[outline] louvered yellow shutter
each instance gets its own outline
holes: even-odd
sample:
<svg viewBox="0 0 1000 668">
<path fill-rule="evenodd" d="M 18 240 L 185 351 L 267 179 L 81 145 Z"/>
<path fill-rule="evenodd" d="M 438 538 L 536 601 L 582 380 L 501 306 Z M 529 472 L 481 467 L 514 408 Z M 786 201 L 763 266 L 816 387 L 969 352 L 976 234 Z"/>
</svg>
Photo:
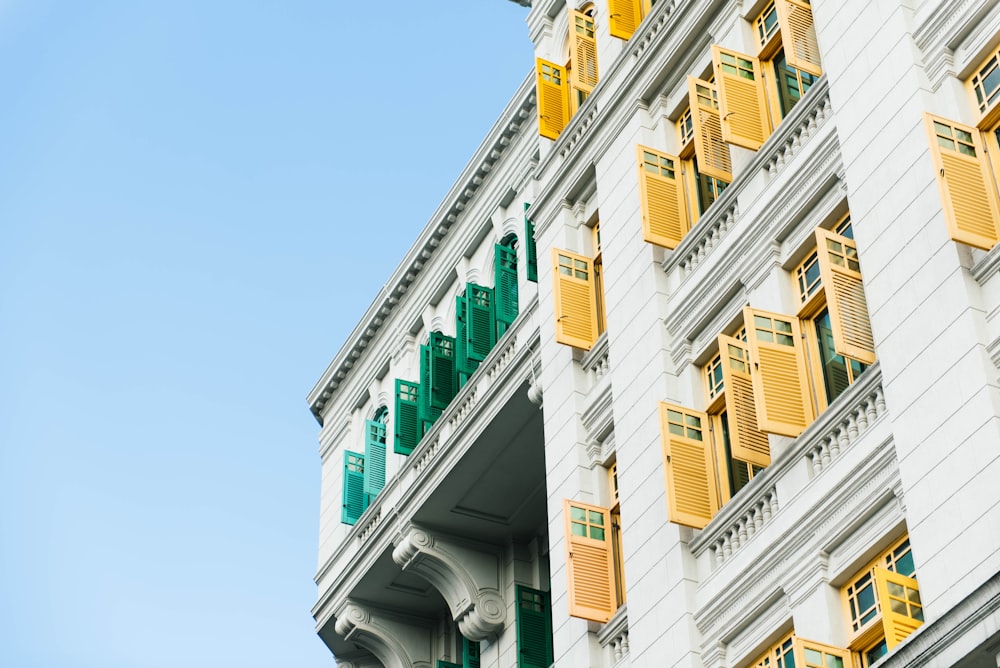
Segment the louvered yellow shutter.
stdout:
<svg viewBox="0 0 1000 668">
<path fill-rule="evenodd" d="M 716 465 L 711 446 L 707 441 L 708 429 L 708 418 L 706 413 L 660 402 L 661 437 L 663 450 L 669 520 L 675 523 L 700 529 L 706 526 L 720 507 L 719 497 L 716 482 Z"/>
<path fill-rule="evenodd" d="M 588 350 L 592 347 L 598 336 L 598 328 L 596 310 L 596 298 L 593 263 L 591 259 L 559 249 L 553 249 L 553 263 L 554 297 L 556 321 L 556 342 Z"/>
<path fill-rule="evenodd" d="M 923 610 L 917 580 L 889 571 L 881 566 L 875 566 L 875 583 L 888 650 L 891 651 L 924 622 Z"/>
<path fill-rule="evenodd" d="M 564 506 L 568 585 L 569 615 L 603 623 L 608 621 L 616 610 L 610 513 L 607 509 L 565 499 Z"/>
<path fill-rule="evenodd" d="M 744 341 L 721 334 L 718 338 L 721 357 L 725 401 L 731 451 L 733 457 L 761 467 L 767 467 L 771 462 L 768 437 L 758 429 L 748 347 Z"/>
<path fill-rule="evenodd" d="M 597 48 L 595 37 L 594 19 L 581 12 L 570 9 L 569 14 L 570 37 L 572 46 L 571 68 L 569 73 L 572 99 L 571 108 L 575 111 L 589 95 L 598 81 Z"/>
<path fill-rule="evenodd" d="M 810 4 L 799 0 L 775 0 L 775 6 L 778 16 L 783 49 L 786 61 L 789 66 L 816 76 L 822 76 L 821 62 L 816 34 Z"/>
<path fill-rule="evenodd" d="M 568 121 L 569 117 L 568 103 L 569 99 L 565 68 L 537 57 L 536 62 L 537 106 L 539 118 L 539 132 L 541 136 L 552 139 L 556 139 Z"/>
<path fill-rule="evenodd" d="M 640 145 L 637 150 L 639 170 L 639 184 L 644 240 L 671 249 L 677 246 L 689 229 L 688 221 L 683 196 L 680 162 L 677 157 L 656 151 Z"/>
<path fill-rule="evenodd" d="M 715 85 L 692 77 L 688 77 L 689 97 L 693 125 L 694 143 L 699 172 L 722 180 L 728 183 L 732 181 L 732 165 L 729 147 L 723 138 L 722 133 L 717 91 Z"/>
<path fill-rule="evenodd" d="M 954 240 L 987 250 L 993 247 L 1000 238 L 1000 210 L 995 183 L 987 162 L 982 137 L 978 130 L 941 117 L 925 114 L 925 122 L 930 142 L 931 152 L 950 236 Z"/>
<path fill-rule="evenodd" d="M 746 307 L 743 312 L 751 358 L 754 395 L 759 429 L 765 432 L 796 437 L 813 419 L 812 403 L 808 383 L 799 321 L 795 317 L 762 311 Z"/>
<path fill-rule="evenodd" d="M 855 241 L 819 227 L 815 232 L 820 273 L 826 296 L 835 350 L 838 354 L 850 357 L 866 364 L 875 363 L 875 350 L 865 292 L 862 280 Z"/>
<path fill-rule="evenodd" d="M 757 151 L 769 135 L 771 130 L 759 60 L 713 44 L 713 64 L 718 92 L 722 135 L 726 142 Z"/>
<path fill-rule="evenodd" d="M 610 33 L 613 37 L 617 37 L 625 40 L 629 40 L 641 21 L 642 16 L 640 0 L 608 0 L 609 12 Z"/>
<path fill-rule="evenodd" d="M 797 637 L 793 638 L 793 644 L 795 661 L 794 665 L 804 668 L 848 668 L 852 665 L 850 653 L 847 649 L 827 645 Z"/>
</svg>

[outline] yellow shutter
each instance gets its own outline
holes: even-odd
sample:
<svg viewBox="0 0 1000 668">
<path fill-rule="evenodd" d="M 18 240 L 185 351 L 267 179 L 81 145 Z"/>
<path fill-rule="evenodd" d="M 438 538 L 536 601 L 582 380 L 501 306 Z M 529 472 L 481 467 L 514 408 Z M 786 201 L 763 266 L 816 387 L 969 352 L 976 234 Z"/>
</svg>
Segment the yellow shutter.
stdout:
<svg viewBox="0 0 1000 668">
<path fill-rule="evenodd" d="M 771 462 L 768 437 L 758 429 L 751 374 L 748 347 L 744 341 L 720 334 L 718 338 L 721 357 L 724 391 L 731 452 L 734 458 L 762 467 L 768 466 Z"/>
<path fill-rule="evenodd" d="M 809 390 L 800 325 L 795 317 L 762 311 L 746 307 L 744 311 L 744 319 L 751 356 L 753 385 L 757 418 L 759 429 L 765 432 L 796 437 L 813 419 L 811 396 Z"/>
<path fill-rule="evenodd" d="M 987 250 L 993 247 L 1000 238 L 1000 210 L 995 183 L 987 162 L 982 137 L 978 130 L 941 117 L 925 114 L 925 123 L 930 143 L 931 153 L 950 237 L 956 241 Z"/>
<path fill-rule="evenodd" d="M 860 268 L 855 241 L 819 227 L 815 232 L 821 279 L 825 291 L 835 350 L 838 354 L 850 357 L 866 364 L 875 363 L 875 350 L 868 309 Z"/>
<path fill-rule="evenodd" d="M 576 502 L 566 499 L 564 503 L 565 531 L 566 541 L 569 615 L 602 623 L 607 622 L 616 611 L 616 602 L 613 565 L 612 532 L 609 509 Z"/>
<path fill-rule="evenodd" d="M 777 11 L 785 60 L 789 66 L 816 76 L 822 76 L 821 62 L 816 34 L 810 4 L 801 0 L 775 0 L 775 7 Z"/>
<path fill-rule="evenodd" d="M 769 135 L 771 130 L 761 69 L 760 60 L 713 44 L 713 65 L 718 89 L 722 136 L 727 142 L 757 151 Z"/>
<path fill-rule="evenodd" d="M 640 0 L 608 0 L 610 31 L 611 36 L 629 40 L 641 21 L 642 15 Z"/>
<path fill-rule="evenodd" d="M 712 450 L 707 440 L 708 418 L 706 413 L 660 402 L 661 433 L 664 461 L 669 520 L 675 523 L 700 529 L 705 527 L 719 509 L 720 505 L 716 482 L 716 465 Z"/>
<path fill-rule="evenodd" d="M 876 593 L 879 603 L 888 650 L 891 651 L 923 623 L 924 618 L 917 580 L 888 570 L 881 566 L 874 568 Z"/>
<path fill-rule="evenodd" d="M 793 637 L 795 665 L 804 668 L 848 668 L 852 665 L 850 653 L 847 649 L 827 645 L 797 637 Z"/>
<path fill-rule="evenodd" d="M 552 139 L 556 139 L 569 120 L 569 110 L 568 105 L 569 99 L 565 68 L 540 58 L 536 58 L 537 107 L 539 119 L 539 132 L 541 136 Z"/>
<path fill-rule="evenodd" d="M 553 249 L 554 298 L 556 321 L 556 338 L 557 342 L 589 350 L 597 339 L 598 333 L 594 271 L 592 260 L 560 249 Z"/>
<path fill-rule="evenodd" d="M 595 26 L 593 18 L 581 12 L 570 9 L 569 14 L 570 37 L 572 46 L 570 71 L 569 72 L 572 100 L 571 106 L 574 110 L 580 106 L 590 93 L 598 81 L 597 48 L 595 37 Z"/>
<path fill-rule="evenodd" d="M 637 152 L 638 158 L 640 198 L 644 240 L 672 250 L 680 243 L 689 228 L 683 196 L 683 187 L 679 158 L 639 145 Z"/>
<path fill-rule="evenodd" d="M 732 183 L 732 165 L 729 147 L 723 138 L 716 85 L 688 76 L 689 100 L 692 116 L 694 143 L 699 172 Z"/>
</svg>

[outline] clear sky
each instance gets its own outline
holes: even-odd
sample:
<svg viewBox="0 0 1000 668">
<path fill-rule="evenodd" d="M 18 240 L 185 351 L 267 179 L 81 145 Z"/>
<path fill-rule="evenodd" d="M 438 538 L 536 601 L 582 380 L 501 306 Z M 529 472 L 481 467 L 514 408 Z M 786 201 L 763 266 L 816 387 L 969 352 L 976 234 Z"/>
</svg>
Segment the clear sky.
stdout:
<svg viewBox="0 0 1000 668">
<path fill-rule="evenodd" d="M 533 64 L 524 8 L 506 0 L 388 2 L 209 0 L 0 0 L 0 666 L 7 668 L 233 668 L 334 666 L 333 660 L 313 630 L 320 477 L 316 424 L 304 398 L 427 221 Z"/>
</svg>

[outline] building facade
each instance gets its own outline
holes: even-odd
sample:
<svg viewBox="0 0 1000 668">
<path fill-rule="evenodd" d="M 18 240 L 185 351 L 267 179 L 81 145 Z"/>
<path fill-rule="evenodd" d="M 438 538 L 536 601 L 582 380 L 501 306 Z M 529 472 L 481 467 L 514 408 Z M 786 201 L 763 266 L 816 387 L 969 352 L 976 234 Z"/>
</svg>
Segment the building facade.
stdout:
<svg viewBox="0 0 1000 668">
<path fill-rule="evenodd" d="M 1000 68 L 1000 5 L 992 0 L 593 0 L 533 0 L 526 17 L 537 58 L 529 75 L 369 309 L 307 397 L 320 430 L 323 478 L 316 620 L 318 632 L 342 667 L 805 667 L 1000 666 Z"/>
</svg>

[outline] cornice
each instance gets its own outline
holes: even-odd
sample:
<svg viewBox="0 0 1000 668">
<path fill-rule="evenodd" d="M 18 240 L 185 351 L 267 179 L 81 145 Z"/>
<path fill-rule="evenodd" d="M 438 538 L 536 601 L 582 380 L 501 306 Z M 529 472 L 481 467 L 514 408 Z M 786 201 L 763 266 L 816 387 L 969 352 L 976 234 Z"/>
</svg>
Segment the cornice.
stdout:
<svg viewBox="0 0 1000 668">
<path fill-rule="evenodd" d="M 1000 244 L 996 245 L 979 260 L 972 268 L 971 272 L 973 277 L 980 286 L 985 285 L 986 282 L 1000 271 Z"/>
<path fill-rule="evenodd" d="M 526 122 L 531 123 L 535 106 L 534 76 L 533 71 L 523 82 L 417 239 L 322 375 L 307 397 L 311 412 L 319 423 L 323 424 L 322 412 L 376 334 L 407 292 L 466 208 Z"/>
<path fill-rule="evenodd" d="M 930 10 L 925 14 L 917 17 L 917 26 L 913 33 L 914 43 L 924 56 L 925 68 L 932 90 L 937 90 L 946 76 L 964 77 L 968 69 L 976 64 L 974 60 L 996 35 L 996 25 L 1000 19 L 1000 6 L 993 0 L 947 0 L 936 3 L 924 3 Z"/>
</svg>

